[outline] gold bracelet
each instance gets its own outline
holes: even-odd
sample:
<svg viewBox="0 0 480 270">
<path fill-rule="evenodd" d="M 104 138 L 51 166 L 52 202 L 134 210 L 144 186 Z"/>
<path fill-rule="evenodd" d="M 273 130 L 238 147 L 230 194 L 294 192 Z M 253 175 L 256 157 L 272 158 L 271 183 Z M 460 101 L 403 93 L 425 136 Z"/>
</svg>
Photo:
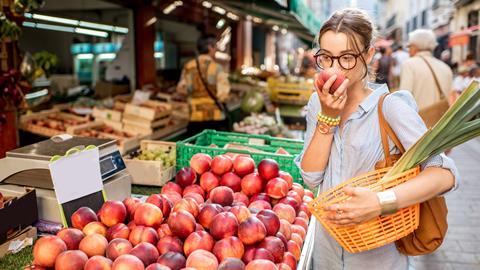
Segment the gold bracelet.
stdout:
<svg viewBox="0 0 480 270">
<path fill-rule="evenodd" d="M 318 113 L 317 117 L 318 121 L 328 124 L 330 126 L 338 126 L 340 123 L 341 119 L 340 117 L 336 117 L 336 118 L 329 117 L 321 113 Z"/>
</svg>

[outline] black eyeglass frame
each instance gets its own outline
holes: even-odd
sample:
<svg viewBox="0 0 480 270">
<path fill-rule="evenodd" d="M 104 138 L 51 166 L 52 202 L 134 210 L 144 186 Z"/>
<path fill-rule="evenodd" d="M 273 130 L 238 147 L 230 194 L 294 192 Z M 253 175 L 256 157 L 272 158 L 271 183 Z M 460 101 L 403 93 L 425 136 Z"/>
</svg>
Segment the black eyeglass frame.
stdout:
<svg viewBox="0 0 480 270">
<path fill-rule="evenodd" d="M 328 56 L 331 60 L 332 59 L 330 66 L 331 68 L 333 65 L 335 60 L 339 63 L 340 67 L 345 70 L 350 70 L 356 67 L 356 65 L 358 61 L 358 57 L 359 57 L 364 53 L 368 51 L 368 47 L 361 52 L 357 54 L 351 53 L 345 53 L 338 56 L 332 56 L 326 53 L 321 53 L 320 54 L 321 50 L 320 48 L 314 55 L 315 63 L 317 67 L 323 70 L 325 67 L 320 66 L 320 64 L 318 62 L 318 57 L 320 57 L 322 55 Z M 355 61 L 354 65 L 350 68 L 346 68 L 343 66 L 339 60 L 342 57 L 347 56 L 345 55 L 353 56 L 355 60 Z"/>
</svg>

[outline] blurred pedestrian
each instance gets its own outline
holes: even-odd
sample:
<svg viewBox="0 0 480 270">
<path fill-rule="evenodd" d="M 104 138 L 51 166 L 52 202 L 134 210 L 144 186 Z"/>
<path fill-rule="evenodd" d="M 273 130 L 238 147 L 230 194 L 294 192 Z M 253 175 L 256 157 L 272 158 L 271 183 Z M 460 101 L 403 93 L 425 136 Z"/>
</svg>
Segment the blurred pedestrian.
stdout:
<svg viewBox="0 0 480 270">
<path fill-rule="evenodd" d="M 211 100 L 211 104 L 203 104 L 203 110 L 195 113 L 191 111 L 190 121 L 188 129 L 189 135 L 193 135 L 207 128 L 219 129 L 224 128 L 228 128 L 227 117 L 223 103 L 227 100 L 230 90 L 230 86 L 227 73 L 223 69 L 221 65 L 215 61 L 216 45 L 217 39 L 212 35 L 202 35 L 197 41 L 197 48 L 198 56 L 186 63 L 183 68 L 180 80 L 177 86 L 177 92 L 188 96 L 189 104 L 198 104 L 196 101 Z M 216 113 L 220 111 L 220 118 Z"/>
<path fill-rule="evenodd" d="M 390 87 L 391 75 L 392 77 L 393 60 L 390 53 L 392 48 L 388 47 L 381 47 L 379 51 L 381 55 L 379 59 L 377 60 L 378 62 L 376 65 L 376 77 L 375 82 L 381 84 L 386 84 Z"/>
<path fill-rule="evenodd" d="M 449 66 L 433 56 L 432 53 L 437 45 L 436 37 L 433 31 L 428 29 L 417 29 L 409 34 L 409 38 L 408 43 L 410 58 L 405 61 L 401 67 L 400 84 L 399 89 L 411 91 L 417 103 L 420 110 L 439 102 L 443 97 L 447 97 L 452 89 L 452 82 L 453 74 Z"/>
<path fill-rule="evenodd" d="M 465 60 L 462 65 L 466 67 L 466 68 L 470 70 L 471 69 L 477 66 L 479 66 L 479 62 L 478 64 L 475 60 L 474 54 L 471 52 L 469 52 L 466 57 Z"/>
<path fill-rule="evenodd" d="M 450 50 L 446 49 L 447 50 L 442 51 L 440 57 L 440 59 L 452 69 L 452 72 L 454 72 L 454 71 L 455 66 L 451 59 L 451 54 Z"/>
<path fill-rule="evenodd" d="M 393 61 L 392 76 L 392 90 L 394 90 L 398 89 L 400 82 L 400 77 L 401 67 L 405 60 L 409 59 L 409 53 L 404 50 L 402 45 L 397 45 L 392 54 Z"/>
</svg>

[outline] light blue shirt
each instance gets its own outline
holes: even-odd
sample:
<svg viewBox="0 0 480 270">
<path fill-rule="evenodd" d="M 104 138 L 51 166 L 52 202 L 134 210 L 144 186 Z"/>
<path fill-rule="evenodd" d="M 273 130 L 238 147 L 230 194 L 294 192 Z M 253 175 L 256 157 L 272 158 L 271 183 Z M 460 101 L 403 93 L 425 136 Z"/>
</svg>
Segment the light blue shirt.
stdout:
<svg viewBox="0 0 480 270">
<path fill-rule="evenodd" d="M 378 119 L 378 101 L 381 95 L 388 92 L 387 85 L 369 84 L 370 88 L 374 90 L 360 105 L 345 123 L 341 135 L 338 127 L 335 132 L 328 163 L 324 171 L 312 172 L 305 172 L 301 170 L 304 182 L 311 187 L 319 187 L 321 193 L 351 178 L 370 171 L 375 170 L 375 164 L 384 158 Z M 353 254 L 346 251 L 325 231 L 321 224 L 317 223 L 313 254 L 313 263 L 314 269 L 327 269 L 331 270 L 342 269 L 372 269 L 405 270 L 409 268 L 409 258 L 399 253 L 393 243 L 373 250 Z M 407 149 L 421 137 L 427 130 L 422 120 L 417 113 L 417 107 L 413 97 L 408 91 L 397 91 L 386 97 L 383 106 L 384 117 L 396 134 L 403 146 Z M 317 121 L 316 116 L 322 107 L 315 92 L 308 101 L 307 128 L 305 138 L 304 151 L 308 146 L 316 128 Z M 433 157 L 423 163 L 421 168 L 430 167 L 441 167 L 451 170 L 455 177 L 455 186 L 452 190 L 457 187 L 458 173 L 453 160 L 442 154 Z M 389 142 L 391 153 L 400 153 L 390 139 Z M 303 151 L 295 160 L 299 167 L 303 155 Z"/>
</svg>

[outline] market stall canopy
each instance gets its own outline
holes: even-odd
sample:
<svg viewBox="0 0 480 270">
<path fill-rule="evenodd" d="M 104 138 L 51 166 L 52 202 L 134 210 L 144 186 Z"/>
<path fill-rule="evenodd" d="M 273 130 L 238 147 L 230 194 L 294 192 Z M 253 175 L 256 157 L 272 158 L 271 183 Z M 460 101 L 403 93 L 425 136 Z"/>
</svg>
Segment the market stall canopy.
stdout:
<svg viewBox="0 0 480 270">
<path fill-rule="evenodd" d="M 281 29 L 285 29 L 294 33 L 307 44 L 311 45 L 314 38 L 320 29 L 321 23 L 315 16 L 306 4 L 304 0 L 266 0 L 262 1 L 250 0 L 226 0 L 224 1 L 210 1 L 212 4 L 217 5 L 227 10 L 240 15 L 251 16 L 254 23 L 260 23 L 273 26 L 272 27 L 277 31 Z"/>
</svg>

